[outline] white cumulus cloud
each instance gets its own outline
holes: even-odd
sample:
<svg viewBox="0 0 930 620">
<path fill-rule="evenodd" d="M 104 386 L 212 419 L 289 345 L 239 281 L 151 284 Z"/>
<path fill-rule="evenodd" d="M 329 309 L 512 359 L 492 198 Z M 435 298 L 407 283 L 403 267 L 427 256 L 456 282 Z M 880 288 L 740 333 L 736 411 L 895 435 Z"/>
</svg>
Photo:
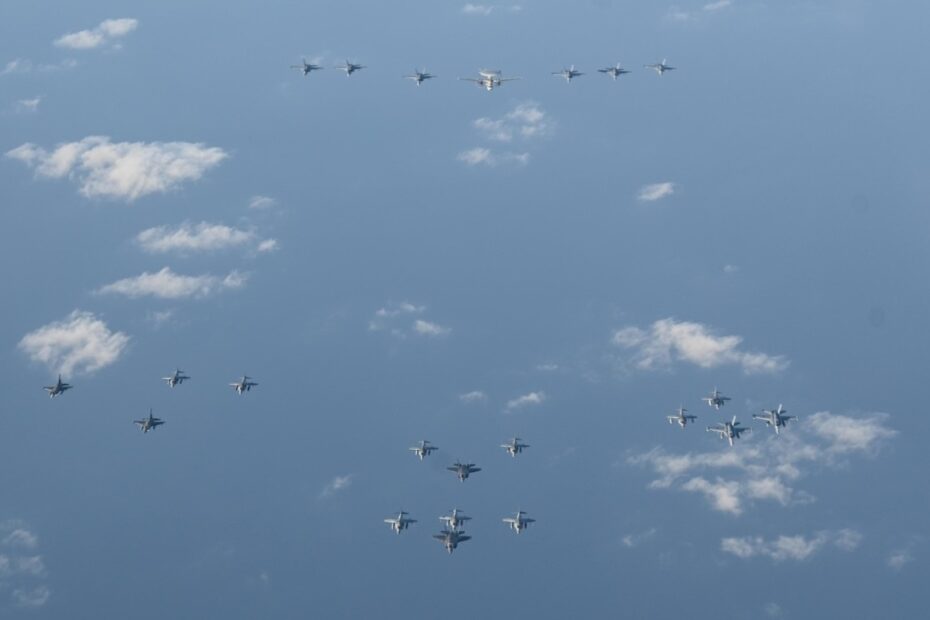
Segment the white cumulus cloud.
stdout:
<svg viewBox="0 0 930 620">
<path fill-rule="evenodd" d="M 5 156 L 18 160 L 35 169 L 37 176 L 49 178 L 68 178 L 78 182 L 82 196 L 116 198 L 132 201 L 148 194 L 173 190 L 185 182 L 197 180 L 208 170 L 218 164 L 228 156 L 222 149 L 189 142 L 125 142 L 113 143 L 107 136 L 89 136 L 77 142 L 59 144 L 51 153 L 31 143 L 26 143 L 7 152 Z"/>
<path fill-rule="evenodd" d="M 47 324 L 27 334 L 20 340 L 18 347 L 34 361 L 43 363 L 56 372 L 67 376 L 76 373 L 91 373 L 116 362 L 129 343 L 129 336 L 121 332 L 114 332 L 109 329 L 105 322 L 89 312 L 75 310 L 65 319 Z"/>
<path fill-rule="evenodd" d="M 325 485 L 320 494 L 320 498 L 327 498 L 342 490 L 347 489 L 351 484 L 355 474 L 347 474 L 345 475 L 336 475 L 331 481 Z"/>
<path fill-rule="evenodd" d="M 484 4 L 466 3 L 461 10 L 462 13 L 467 15 L 488 16 L 493 12 L 494 8 L 493 6 Z"/>
<path fill-rule="evenodd" d="M 505 408 L 507 411 L 511 411 L 541 404 L 545 401 L 547 397 L 545 393 L 541 391 L 534 391 L 515 398 L 508 401 Z"/>
<path fill-rule="evenodd" d="M 783 535 L 771 540 L 766 540 L 761 537 L 729 537 L 721 540 L 721 550 L 743 559 L 749 559 L 755 557 L 766 557 L 777 562 L 788 560 L 803 561 L 813 556 L 826 546 L 831 545 L 843 551 L 852 552 L 857 548 L 863 537 L 860 532 L 850 529 L 820 531 L 810 537 L 802 535 L 787 536 Z"/>
<path fill-rule="evenodd" d="M 66 34 L 54 41 L 55 46 L 78 50 L 94 49 L 109 43 L 116 39 L 126 36 L 138 27 L 138 20 L 131 18 L 106 19 L 94 28 Z"/>
<path fill-rule="evenodd" d="M 459 395 L 459 400 L 465 403 L 469 403 L 484 402 L 487 400 L 487 395 L 483 391 L 475 390 L 470 392 L 464 393 Z"/>
<path fill-rule="evenodd" d="M 639 201 L 650 202 L 656 201 L 671 195 L 674 193 L 674 183 L 670 182 L 662 182 L 660 183 L 650 184 L 641 188 L 637 197 Z"/>
<path fill-rule="evenodd" d="M 250 198 L 249 207 L 251 209 L 256 209 L 260 210 L 273 208 L 278 203 L 275 199 L 271 197 L 260 195 L 255 195 Z"/>
<path fill-rule="evenodd" d="M 174 252 L 183 253 L 216 251 L 244 246 L 251 247 L 258 252 L 274 251 L 278 245 L 275 239 L 260 240 L 254 232 L 234 228 L 226 225 L 203 222 L 196 224 L 185 222 L 176 227 L 162 226 L 147 229 L 136 235 L 136 243 L 144 250 L 151 253 L 167 253 Z"/>
<path fill-rule="evenodd" d="M 97 292 L 103 294 L 118 294 L 133 298 L 149 296 L 165 299 L 196 298 L 203 298 L 225 290 L 234 290 L 244 286 L 247 279 L 246 275 L 234 270 L 224 277 L 208 274 L 195 276 L 178 275 L 167 266 L 155 273 L 144 272 L 140 275 L 119 280 L 101 287 Z"/>
<path fill-rule="evenodd" d="M 432 322 L 420 319 L 414 320 L 413 329 L 417 334 L 428 336 L 443 336 L 448 335 L 451 331 L 451 329 Z"/>
</svg>

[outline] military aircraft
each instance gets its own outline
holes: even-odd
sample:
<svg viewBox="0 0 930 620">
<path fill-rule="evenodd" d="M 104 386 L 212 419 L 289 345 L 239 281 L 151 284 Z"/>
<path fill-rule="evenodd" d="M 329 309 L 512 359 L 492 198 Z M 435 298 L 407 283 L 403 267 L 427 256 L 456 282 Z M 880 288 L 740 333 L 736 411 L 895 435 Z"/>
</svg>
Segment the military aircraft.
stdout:
<svg viewBox="0 0 930 620">
<path fill-rule="evenodd" d="M 322 70 L 325 68 L 321 65 L 306 62 L 306 58 L 302 60 L 302 65 L 291 65 L 290 68 L 301 70 L 305 77 L 313 71 L 318 70 Z"/>
<path fill-rule="evenodd" d="M 238 395 L 242 395 L 243 393 L 251 390 L 251 388 L 256 386 L 259 384 L 257 382 L 253 382 L 249 376 L 245 375 L 238 381 L 228 385 L 234 388 Z"/>
<path fill-rule="evenodd" d="M 734 439 L 739 439 L 742 432 L 751 432 L 752 428 L 743 427 L 736 420 L 736 416 L 733 416 L 732 421 L 728 422 L 718 423 L 716 425 L 706 428 L 707 432 L 715 432 L 719 434 L 721 439 L 726 438 L 732 448 L 734 444 Z"/>
<path fill-rule="evenodd" d="M 789 420 L 798 418 L 795 416 L 783 415 L 787 412 L 780 403 L 776 410 L 767 410 L 763 409 L 763 415 L 754 414 L 753 419 L 764 421 L 768 426 L 772 427 L 777 434 L 779 434 L 779 427 L 786 427 Z"/>
<path fill-rule="evenodd" d="M 443 529 L 439 534 L 434 534 L 433 537 L 441 542 L 448 552 L 450 554 L 456 549 L 459 543 L 464 542 L 471 539 L 471 537 L 466 535 L 464 531 Z"/>
<path fill-rule="evenodd" d="M 471 520 L 471 518 L 461 513 L 459 509 L 454 508 L 449 515 L 444 515 L 439 517 L 439 520 L 444 522 L 447 529 L 456 530 L 463 525 L 466 520 Z"/>
<path fill-rule="evenodd" d="M 490 92 L 496 87 L 500 87 L 504 82 L 522 79 L 518 77 L 508 78 L 503 78 L 500 70 L 493 70 L 483 69 L 479 71 L 479 78 L 459 78 L 460 80 L 473 82 Z"/>
<path fill-rule="evenodd" d="M 67 383 L 62 382 L 60 373 L 56 383 L 54 386 L 43 386 L 43 389 L 47 391 L 51 399 L 63 393 L 67 390 L 72 388 L 73 386 Z"/>
<path fill-rule="evenodd" d="M 134 422 L 140 429 L 144 433 L 146 433 L 166 423 L 162 420 L 153 416 L 152 410 L 150 408 L 150 413 L 148 417 L 140 420 L 135 420 Z"/>
<path fill-rule="evenodd" d="M 521 441 L 519 437 L 515 437 L 507 443 L 503 444 L 499 447 L 503 448 L 513 457 L 522 452 L 525 448 L 532 447 L 528 444 L 522 443 L 519 442 Z"/>
<path fill-rule="evenodd" d="M 673 415 L 667 416 L 668 423 L 672 424 L 677 422 L 682 429 L 684 429 L 688 422 L 693 422 L 697 419 L 695 415 L 685 415 L 686 409 L 680 406 L 677 411 L 677 415 Z"/>
<path fill-rule="evenodd" d="M 183 383 L 183 381 L 191 379 L 189 376 L 184 375 L 184 371 L 179 370 L 181 369 L 176 369 L 175 373 L 170 376 L 166 377 L 162 377 L 162 380 L 167 382 L 168 386 L 172 388 Z"/>
<path fill-rule="evenodd" d="M 530 518 L 523 516 L 527 513 L 523 511 L 518 511 L 514 517 L 503 518 L 502 521 L 507 524 L 518 534 L 527 528 L 529 524 L 535 522 L 535 519 Z"/>
<path fill-rule="evenodd" d="M 584 73 L 576 70 L 574 64 L 569 68 L 565 69 L 556 72 L 552 72 L 552 75 L 563 77 L 568 84 L 576 77 L 584 75 Z"/>
<path fill-rule="evenodd" d="M 347 60 L 341 65 L 337 65 L 335 68 L 339 69 L 345 72 L 347 77 L 355 72 L 367 67 L 359 64 L 352 63 Z"/>
<path fill-rule="evenodd" d="M 649 65 L 644 65 L 645 68 L 649 68 L 653 69 L 660 75 L 664 74 L 664 72 L 673 70 L 676 68 L 666 64 L 666 60 L 663 58 L 662 62 Z"/>
<path fill-rule="evenodd" d="M 599 72 L 609 75 L 615 80 L 620 76 L 624 74 L 630 73 L 630 71 L 622 68 L 619 62 L 615 66 L 611 67 L 604 68 L 598 69 L 598 73 Z"/>
<path fill-rule="evenodd" d="M 463 482 L 468 478 L 470 474 L 475 473 L 482 470 L 471 463 L 460 463 L 458 461 L 452 465 L 447 467 L 448 470 L 455 472 L 459 480 Z"/>
<path fill-rule="evenodd" d="M 418 446 L 408 448 L 408 450 L 412 451 L 418 456 L 421 461 L 427 456 L 428 456 L 434 451 L 438 450 L 439 448 L 435 446 L 429 445 L 431 443 L 427 440 L 420 441 Z"/>
<path fill-rule="evenodd" d="M 438 77 L 425 71 L 415 70 L 413 74 L 402 76 L 406 79 L 409 79 L 414 81 L 417 86 L 421 86 L 421 83 L 429 79 L 433 79 Z"/>
<path fill-rule="evenodd" d="M 405 511 L 400 511 L 396 517 L 388 518 L 384 519 L 384 522 L 389 524 L 391 528 L 395 533 L 399 534 L 404 530 L 409 528 L 410 524 L 418 522 L 416 521 L 418 520 L 407 518 L 408 513 Z"/>
<path fill-rule="evenodd" d="M 715 387 L 711 395 L 701 398 L 704 402 L 718 410 L 728 402 L 731 398 L 725 396 Z"/>
</svg>

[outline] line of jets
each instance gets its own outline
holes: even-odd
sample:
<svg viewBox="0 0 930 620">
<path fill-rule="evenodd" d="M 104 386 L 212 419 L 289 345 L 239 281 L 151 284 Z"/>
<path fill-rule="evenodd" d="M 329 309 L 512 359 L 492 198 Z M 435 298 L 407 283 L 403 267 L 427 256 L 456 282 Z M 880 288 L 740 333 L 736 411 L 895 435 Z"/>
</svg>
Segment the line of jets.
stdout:
<svg viewBox="0 0 930 620">
<path fill-rule="evenodd" d="M 780 434 L 780 428 L 786 428 L 790 420 L 797 420 L 799 416 L 786 415 L 787 411 L 780 403 L 777 409 L 763 409 L 761 414 L 753 414 L 753 419 L 764 422 L 767 426 L 774 429 L 776 435 Z M 718 434 L 720 438 L 728 440 L 730 446 L 734 446 L 734 440 L 741 438 L 742 433 L 753 431 L 748 427 L 743 427 L 734 414 L 730 421 L 719 422 L 706 428 L 706 432 L 713 432 Z M 668 423 L 673 424 L 677 423 L 683 430 L 688 423 L 696 420 L 698 416 L 686 414 L 688 410 L 681 405 L 674 415 L 667 416 Z M 723 394 L 715 387 L 713 391 L 709 396 L 701 398 L 706 403 L 717 411 L 731 399 Z"/>
<path fill-rule="evenodd" d="M 521 80 L 521 77 L 503 77 L 501 70 L 480 69 L 477 77 L 460 77 L 459 80 L 471 82 L 483 88 L 489 92 L 509 81 Z M 439 77 L 422 69 L 417 69 L 411 74 L 402 76 L 402 78 L 411 80 L 418 86 L 428 80 Z M 563 77 L 568 84 L 574 79 L 585 74 L 572 66 L 558 71 L 551 72 L 553 76 Z M 622 67 L 619 62 L 612 66 L 598 69 L 598 72 L 610 76 L 615 80 L 622 75 L 632 72 Z M 290 67 L 301 71 L 305 77 L 315 71 L 322 70 L 326 67 L 319 64 L 307 62 L 305 58 L 300 65 L 291 65 Z M 333 68 L 343 71 L 347 77 L 367 67 L 347 60 Z M 655 70 L 660 76 L 666 72 L 676 69 L 664 60 L 658 63 L 642 65 L 646 68 Z"/>
</svg>

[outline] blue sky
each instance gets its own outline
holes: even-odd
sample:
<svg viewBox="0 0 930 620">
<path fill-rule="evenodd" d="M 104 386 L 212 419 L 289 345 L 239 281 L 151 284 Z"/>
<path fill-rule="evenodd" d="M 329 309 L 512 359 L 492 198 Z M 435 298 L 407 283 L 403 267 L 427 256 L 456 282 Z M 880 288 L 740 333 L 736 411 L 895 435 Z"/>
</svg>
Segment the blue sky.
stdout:
<svg viewBox="0 0 930 620">
<path fill-rule="evenodd" d="M 0 241 L 5 287 L 0 367 L 6 385 L 0 411 L 0 614 L 4 617 L 195 618 L 570 616 L 781 618 L 918 616 L 928 550 L 924 403 L 927 291 L 926 81 L 919 78 L 928 10 L 921 2 L 705 2 L 321 3 L 184 2 L 132 7 L 113 2 L 5 2 L 0 9 L 0 176 L 4 217 Z M 761 425 L 731 450 L 702 429 L 733 414 L 743 420 L 780 402 L 802 419 L 777 438 Z M 453 505 L 467 510 L 471 539 L 449 558 L 430 536 Z M 489 94 L 458 80 L 483 66 L 523 78 Z M 518 538 L 499 521 L 519 508 L 538 520 Z M 401 508 L 420 521 L 398 537 L 381 520 Z M 61 370 L 76 389 L 52 401 L 40 390 Z M 443 468 L 459 458 L 484 469 L 462 485 Z M 716 385 L 734 399 L 718 414 L 698 400 Z M 680 403 L 700 417 L 685 431 L 664 422 Z M 168 424 L 145 436 L 131 425 L 151 408 Z M 533 446 L 514 460 L 497 446 L 516 433 Z M 441 449 L 421 464 L 405 448 L 428 438 Z M 261 385 L 241 398 L 225 385 L 245 372 Z M 158 380 L 180 365 L 193 380 L 172 391 Z M 418 88 L 399 77 L 419 66 L 440 76 Z M 306 78 L 289 68 L 305 56 L 329 68 Z M 594 70 L 619 61 L 634 71 L 615 82 Z M 571 64 L 587 73 L 569 86 L 549 73 Z M 331 67 L 346 58 L 369 66 L 349 79 Z M 641 66 L 664 58 L 678 69 L 661 77 Z"/>
</svg>

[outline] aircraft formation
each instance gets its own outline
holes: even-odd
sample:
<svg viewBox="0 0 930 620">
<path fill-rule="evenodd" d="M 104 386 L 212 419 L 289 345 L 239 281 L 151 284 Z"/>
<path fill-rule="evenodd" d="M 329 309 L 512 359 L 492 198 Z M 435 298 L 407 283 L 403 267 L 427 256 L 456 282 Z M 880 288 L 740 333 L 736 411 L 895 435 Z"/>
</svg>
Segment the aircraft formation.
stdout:
<svg viewBox="0 0 930 620">
<path fill-rule="evenodd" d="M 734 414 L 731 420 L 716 423 L 706 428 L 706 432 L 717 433 L 721 439 L 726 439 L 732 448 L 734 441 L 740 439 L 743 433 L 752 431 L 752 427 L 743 427 Z M 790 420 L 798 420 L 797 416 L 786 415 L 787 411 L 781 403 L 776 410 L 763 409 L 761 414 L 753 414 L 752 418 L 763 422 L 769 427 L 773 428 L 776 434 L 780 434 L 780 428 L 786 428 Z M 677 424 L 684 430 L 688 423 L 693 423 L 698 416 L 685 414 L 688 410 L 682 406 L 677 409 L 676 414 L 665 416 L 669 424 Z M 718 412 L 731 398 L 724 395 L 715 387 L 711 394 L 700 399 Z"/>
</svg>

